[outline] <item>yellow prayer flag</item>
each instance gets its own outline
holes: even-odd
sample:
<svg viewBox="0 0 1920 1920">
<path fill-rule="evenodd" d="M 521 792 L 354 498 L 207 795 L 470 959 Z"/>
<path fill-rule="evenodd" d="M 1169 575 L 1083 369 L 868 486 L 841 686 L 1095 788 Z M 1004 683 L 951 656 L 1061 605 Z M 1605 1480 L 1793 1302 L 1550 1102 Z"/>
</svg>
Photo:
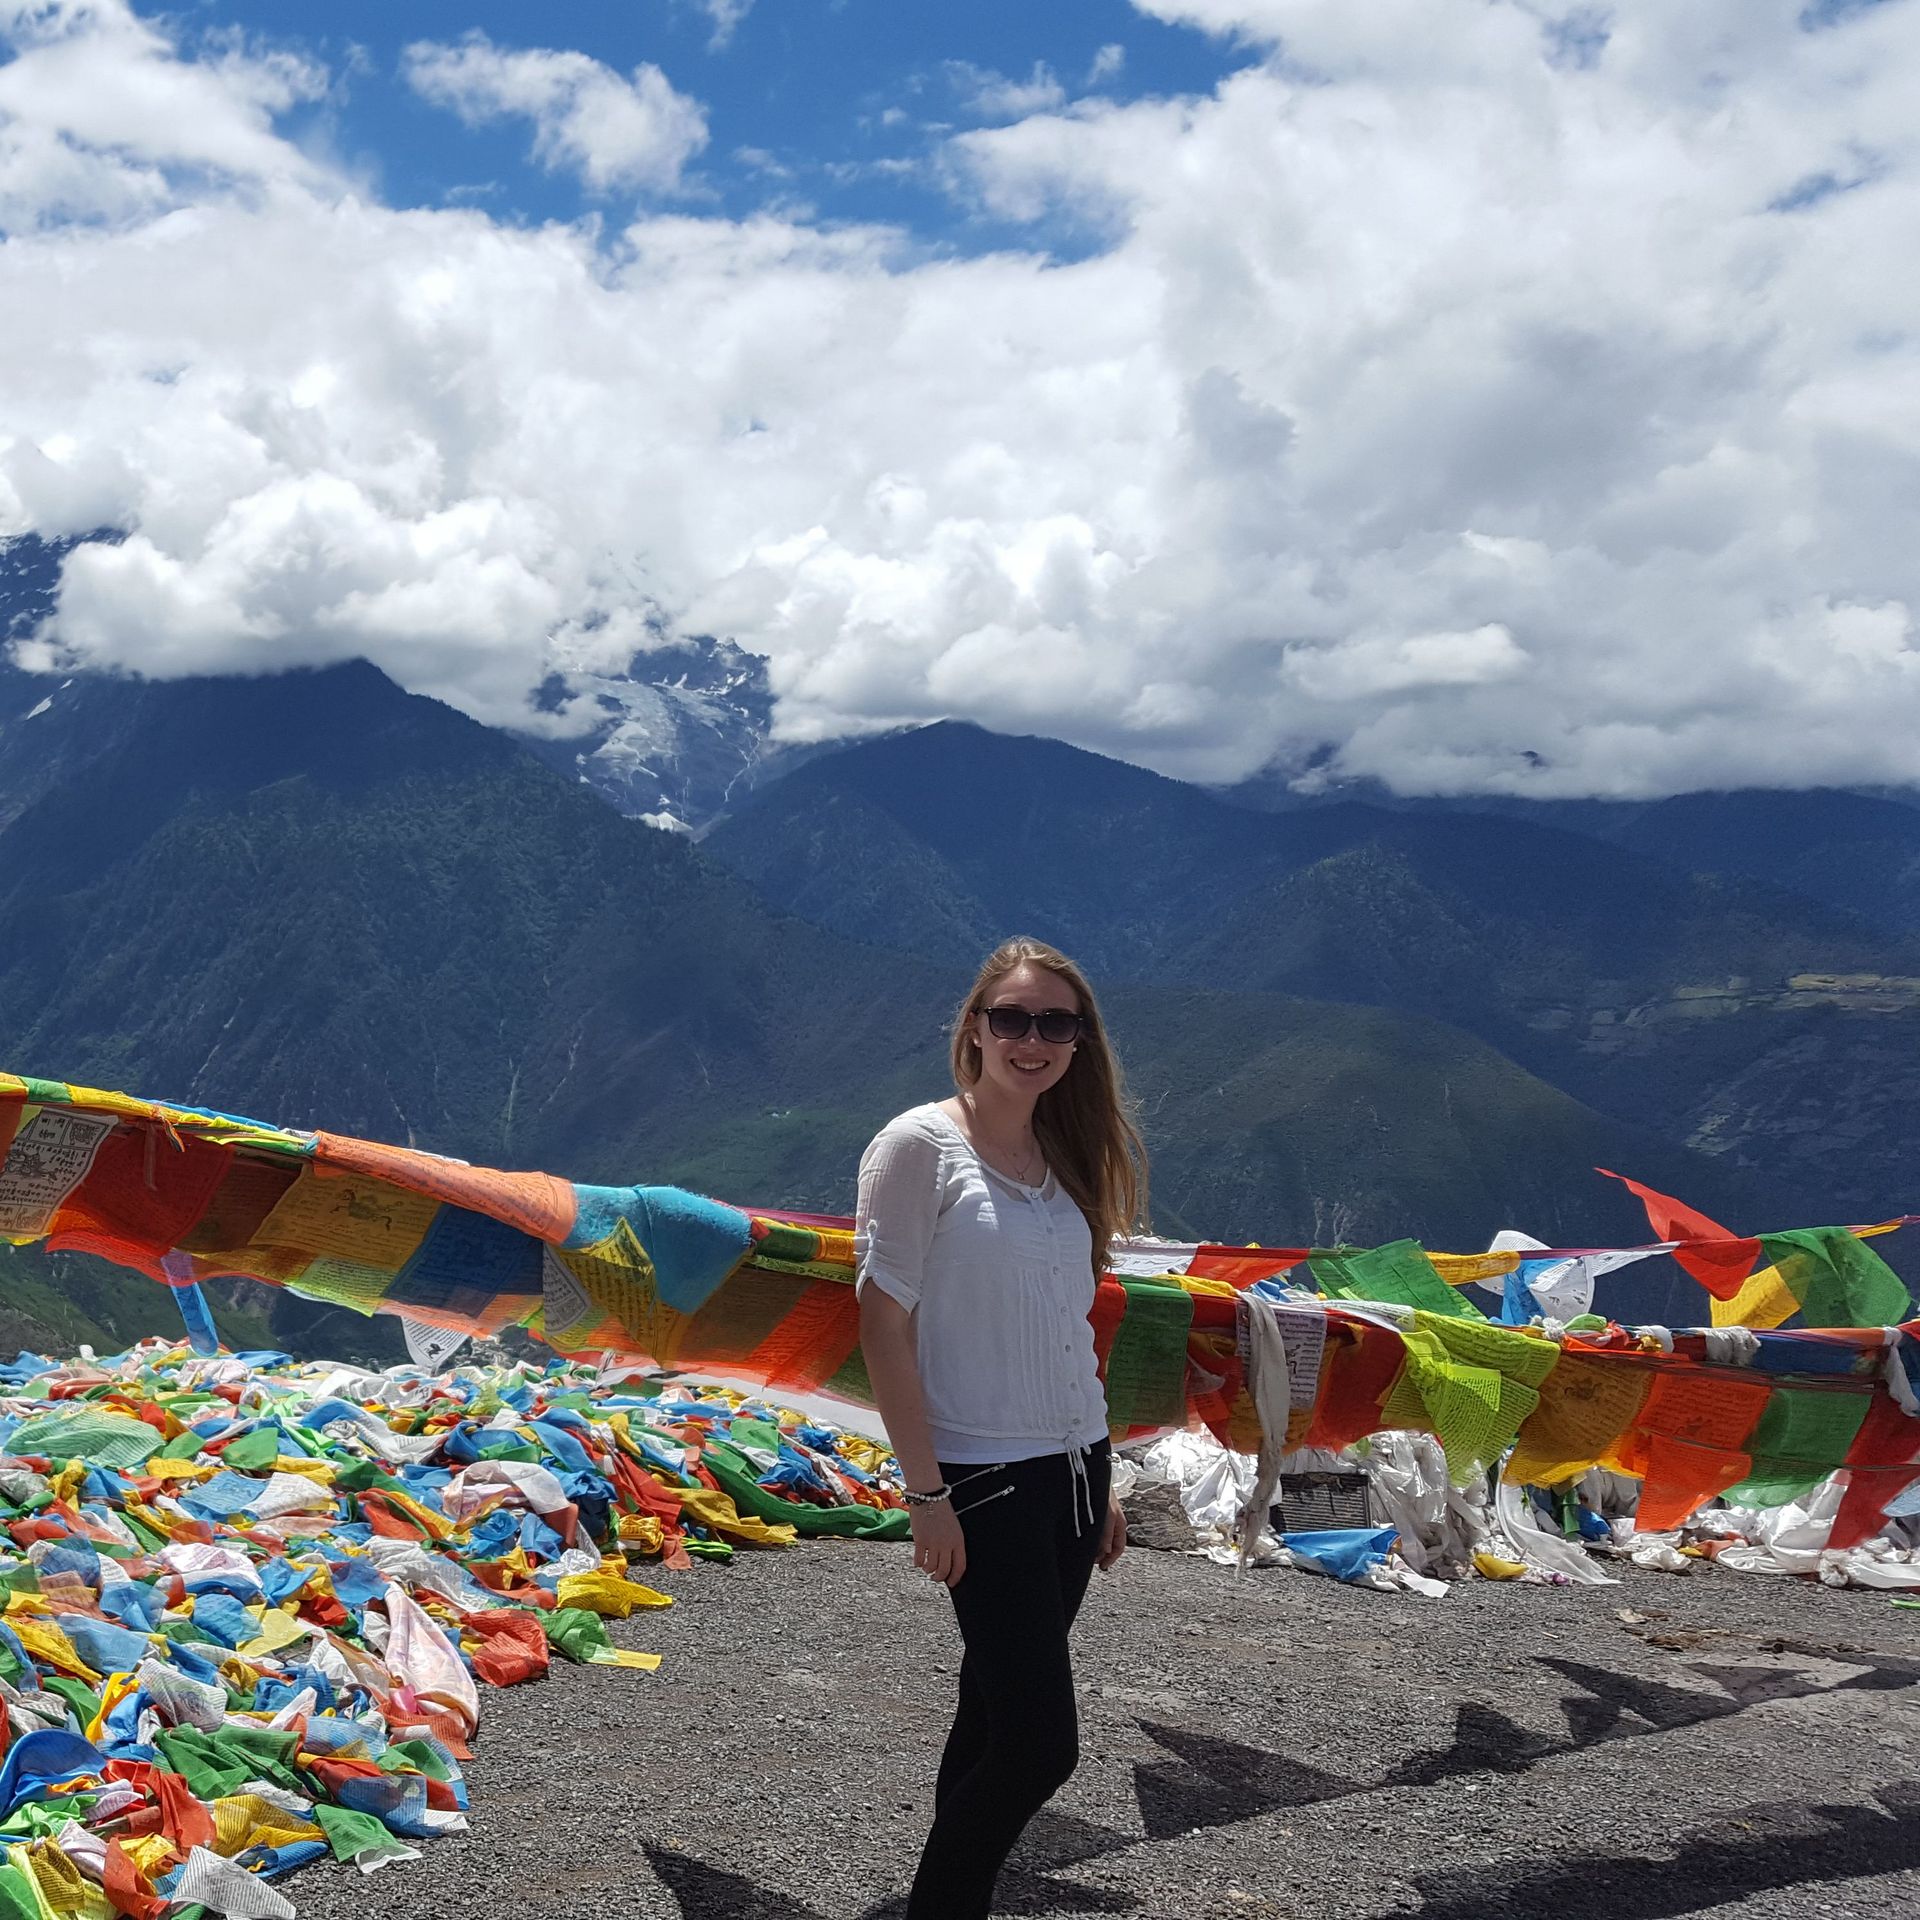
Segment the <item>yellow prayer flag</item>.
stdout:
<svg viewBox="0 0 1920 1920">
<path fill-rule="evenodd" d="M 649 1671 L 657 1670 L 663 1660 L 661 1655 L 632 1650 L 604 1647 L 594 1651 L 588 1660 L 591 1664 Z"/>
<path fill-rule="evenodd" d="M 8 1624 L 30 1657 L 62 1674 L 82 1680 L 91 1685 L 103 1677 L 82 1658 L 66 1633 L 50 1622 L 24 1614 L 16 1615 L 10 1606 Z"/>
<path fill-rule="evenodd" d="M 139 1682 L 135 1673 L 124 1672 L 108 1676 L 98 1693 L 101 1703 L 100 1711 L 93 1716 L 84 1729 L 84 1737 L 97 1745 L 105 1731 L 107 1716 L 124 1697 L 138 1690 Z"/>
<path fill-rule="evenodd" d="M 1520 1427 L 1518 1441 L 1505 1469 L 1506 1478 L 1518 1484 L 1555 1485 L 1583 1472 L 1603 1458 L 1640 1413 L 1652 1376 L 1643 1366 L 1567 1352 L 1541 1386 L 1539 1404 Z"/>
<path fill-rule="evenodd" d="M 13 1864 L 24 1868 L 45 1911 L 64 1920 L 115 1920 L 116 1911 L 99 1887 L 84 1877 L 74 1860 L 50 1837 L 12 1850 Z"/>
<path fill-rule="evenodd" d="M 741 1516 L 729 1495 L 707 1488 L 673 1489 L 684 1509 L 700 1522 L 729 1539 L 756 1546 L 787 1546 L 797 1543 L 798 1535 L 794 1526 L 782 1523 L 770 1524 L 754 1516 Z"/>
<path fill-rule="evenodd" d="M 380 1180 L 307 1168 L 284 1192 L 259 1229 L 256 1239 L 267 1245 L 313 1252 L 391 1273 L 399 1268 L 422 1242 L 439 1208 L 439 1201 Z"/>
<path fill-rule="evenodd" d="M 616 1526 L 617 1537 L 622 1547 L 649 1556 L 663 1551 L 665 1542 L 664 1528 L 661 1521 L 653 1515 L 629 1515 L 620 1516 Z"/>
<path fill-rule="evenodd" d="M 281 1455 L 272 1464 L 271 1471 L 301 1475 L 323 1486 L 331 1486 L 338 1472 L 336 1463 L 323 1460 Z"/>
<path fill-rule="evenodd" d="M 142 1473 L 165 1481 L 195 1481 L 211 1477 L 221 1469 L 213 1465 L 171 1457 L 153 1457 L 140 1469 Z"/>
<path fill-rule="evenodd" d="M 578 1607 L 611 1618 L 624 1619 L 637 1609 L 665 1607 L 675 1604 L 671 1596 L 605 1572 L 563 1575 L 555 1592 L 560 1608 Z"/>
<path fill-rule="evenodd" d="M 1798 1310 L 1799 1303 L 1784 1282 L 1777 1265 L 1768 1265 L 1752 1273 L 1734 1296 L 1727 1299 L 1714 1297 L 1711 1302 L 1712 1324 L 1717 1327 L 1740 1326 L 1763 1330 L 1779 1327 Z"/>
<path fill-rule="evenodd" d="M 259 1794 L 241 1794 L 217 1798 L 209 1803 L 215 1822 L 214 1852 L 230 1858 L 255 1845 L 277 1846 L 324 1838 L 324 1830 L 317 1822 L 283 1809 Z"/>
<path fill-rule="evenodd" d="M 1490 1252 L 1474 1254 L 1429 1253 L 1427 1257 L 1448 1285 L 1457 1287 L 1501 1278 L 1517 1269 L 1522 1257 L 1516 1252 Z"/>
<path fill-rule="evenodd" d="M 299 1642 L 312 1632 L 312 1627 L 295 1619 L 292 1614 L 277 1607 L 267 1607 L 258 1614 L 261 1630 L 258 1636 L 241 1646 L 238 1651 L 244 1658 L 257 1659 Z"/>
</svg>

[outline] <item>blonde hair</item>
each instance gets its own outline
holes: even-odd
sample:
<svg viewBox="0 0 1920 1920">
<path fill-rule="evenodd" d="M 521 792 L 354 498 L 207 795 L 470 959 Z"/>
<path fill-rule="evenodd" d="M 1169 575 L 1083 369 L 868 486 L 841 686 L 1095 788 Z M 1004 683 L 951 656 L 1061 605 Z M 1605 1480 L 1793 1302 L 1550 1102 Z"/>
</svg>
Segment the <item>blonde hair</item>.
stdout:
<svg viewBox="0 0 1920 1920">
<path fill-rule="evenodd" d="M 1074 992 L 1083 1021 L 1082 1035 L 1068 1071 L 1038 1097 L 1033 1116 L 1034 1133 L 1056 1178 L 1085 1215 L 1092 1233 L 1094 1275 L 1104 1277 L 1112 1240 L 1123 1237 L 1145 1221 L 1148 1185 L 1148 1157 L 1125 1092 L 1123 1074 L 1104 1027 L 1092 989 L 1081 970 L 1057 949 L 1028 935 L 1002 942 L 985 960 L 955 1019 L 950 1061 L 955 1085 L 963 1094 L 977 1084 L 982 1072 L 981 1051 L 973 1023 L 995 985 L 1024 963 L 1052 973 Z"/>
</svg>

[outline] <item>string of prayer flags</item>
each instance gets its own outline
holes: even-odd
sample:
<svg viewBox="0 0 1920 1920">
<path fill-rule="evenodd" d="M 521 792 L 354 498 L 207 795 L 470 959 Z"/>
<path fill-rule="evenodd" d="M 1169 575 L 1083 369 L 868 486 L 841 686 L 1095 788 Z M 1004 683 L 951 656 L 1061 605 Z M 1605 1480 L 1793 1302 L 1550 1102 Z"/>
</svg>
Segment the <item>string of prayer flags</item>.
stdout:
<svg viewBox="0 0 1920 1920">
<path fill-rule="evenodd" d="M 1900 1328 L 1913 1309 L 1903 1282 L 1865 1241 L 1902 1223 L 1738 1235 L 1671 1197 L 1629 1180 L 1658 1239 L 1642 1247 L 1547 1247 L 1511 1232 L 1485 1253 L 1433 1253 L 1408 1238 L 1377 1248 L 1270 1248 L 1145 1240 L 1119 1243 L 1089 1312 L 1116 1440 L 1196 1423 L 1249 1452 L 1266 1441 L 1248 1378 L 1243 1313 L 1290 1311 L 1263 1353 L 1286 1359 L 1286 1444 L 1337 1448 L 1402 1425 L 1435 1433 L 1458 1476 L 1489 1465 L 1509 1446 L 1526 1474 L 1563 1479 L 1599 1460 L 1640 1475 L 1647 1521 L 1684 1515 L 1727 1489 L 1783 1498 L 1829 1469 L 1849 1474 L 1849 1524 L 1902 1490 L 1920 1414 L 1920 1341 Z M 872 1404 L 859 1337 L 852 1223 L 839 1217 L 749 1210 L 671 1188 L 587 1186 L 539 1172 L 498 1171 L 407 1149 L 56 1083 L 0 1075 L 0 1237 L 105 1255 L 174 1287 L 192 1313 L 202 1281 L 237 1274 L 366 1312 L 400 1315 L 416 1351 L 438 1359 L 448 1338 L 519 1326 L 571 1358 L 681 1369 L 751 1386 Z M 1582 1312 L 1599 1273 L 1669 1252 L 1708 1289 L 1711 1329 L 1599 1329 Z M 436 1534 L 403 1485 L 360 1489 L 369 1522 L 419 1541 Z M 97 1433 L 88 1456 L 135 1471 L 167 1453 L 161 1434 Z M 740 1521 L 792 1525 L 775 1487 L 753 1481 Z M 1502 1324 L 1488 1322 L 1465 1288 L 1503 1287 Z M 676 1499 L 646 1518 L 670 1527 L 690 1504 Z"/>
</svg>

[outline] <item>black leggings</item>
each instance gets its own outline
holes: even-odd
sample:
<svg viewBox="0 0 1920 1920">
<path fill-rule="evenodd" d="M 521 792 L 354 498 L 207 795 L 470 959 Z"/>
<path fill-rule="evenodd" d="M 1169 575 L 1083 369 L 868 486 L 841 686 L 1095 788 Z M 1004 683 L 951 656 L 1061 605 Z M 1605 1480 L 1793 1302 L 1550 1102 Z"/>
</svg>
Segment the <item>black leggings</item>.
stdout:
<svg viewBox="0 0 1920 1920">
<path fill-rule="evenodd" d="M 908 1920 L 985 1920 L 1000 1869 L 1026 1825 L 1073 1771 L 1078 1761 L 1078 1724 L 1067 1636 L 1090 1580 L 1106 1521 L 1110 1460 L 1103 1440 L 1088 1451 L 1084 1489 L 1064 1452 L 996 1468 L 941 1463 L 966 1540 L 966 1570 L 950 1592 L 965 1648 L 960 1670 L 958 1707 L 938 1771 L 933 1821 L 906 1910 Z"/>
</svg>

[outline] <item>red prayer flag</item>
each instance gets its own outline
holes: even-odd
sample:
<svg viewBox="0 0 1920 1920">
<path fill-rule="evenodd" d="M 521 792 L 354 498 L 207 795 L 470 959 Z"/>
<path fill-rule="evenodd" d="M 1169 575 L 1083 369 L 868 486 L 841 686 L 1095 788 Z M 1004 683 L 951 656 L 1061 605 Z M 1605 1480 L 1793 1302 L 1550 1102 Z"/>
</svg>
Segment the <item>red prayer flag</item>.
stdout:
<svg viewBox="0 0 1920 1920">
<path fill-rule="evenodd" d="M 1605 1176 L 1619 1180 L 1642 1201 L 1656 1239 L 1680 1242 L 1672 1257 L 1716 1298 L 1731 1299 L 1753 1271 L 1761 1250 L 1758 1238 L 1742 1237 L 1681 1202 L 1611 1170 L 1596 1169 Z"/>
</svg>

